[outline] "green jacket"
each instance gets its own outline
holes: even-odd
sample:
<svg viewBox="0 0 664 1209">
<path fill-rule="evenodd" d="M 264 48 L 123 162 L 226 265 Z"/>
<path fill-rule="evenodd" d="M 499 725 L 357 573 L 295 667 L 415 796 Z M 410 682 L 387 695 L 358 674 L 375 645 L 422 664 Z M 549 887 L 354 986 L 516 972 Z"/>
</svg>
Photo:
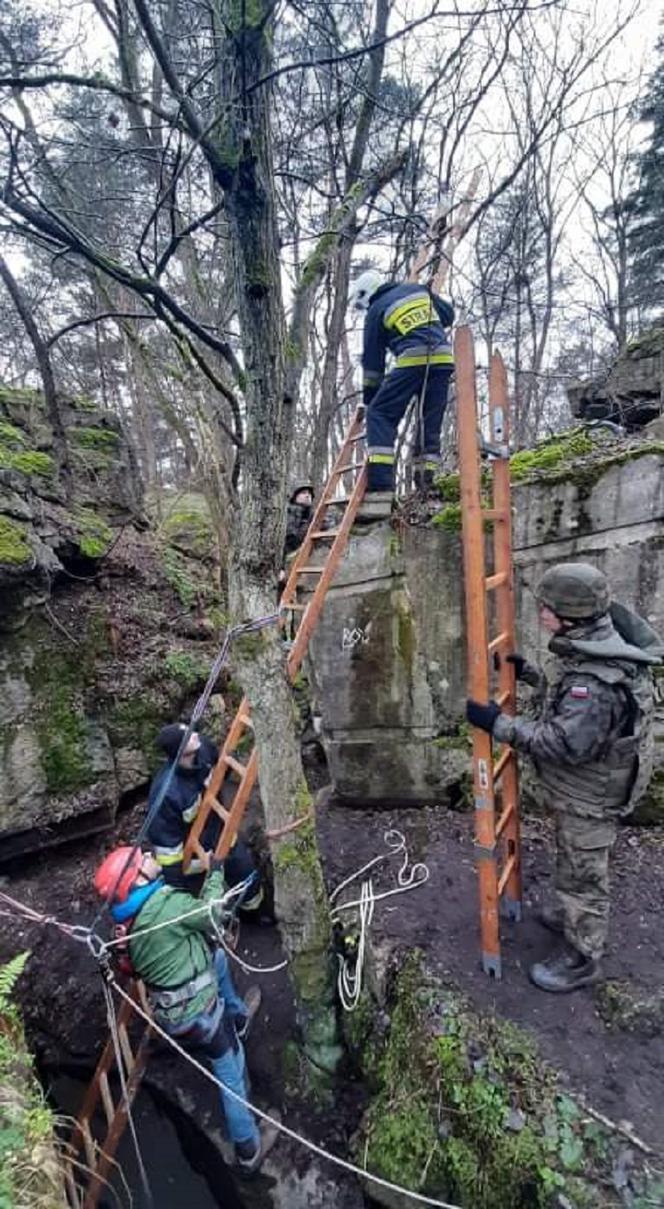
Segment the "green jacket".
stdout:
<svg viewBox="0 0 664 1209">
<path fill-rule="evenodd" d="M 146 984 L 148 991 L 179 988 L 207 970 L 213 971 L 214 933 L 207 909 L 191 915 L 192 910 L 221 898 L 224 892 L 224 873 L 220 869 L 208 875 L 199 898 L 165 885 L 150 897 L 135 917 L 129 935 L 129 954 L 136 973 Z M 159 1012 L 160 1019 L 169 1023 L 181 1023 L 207 1009 L 216 999 L 216 976 L 214 981 L 185 1002 Z M 143 930 L 167 923 L 168 925 L 142 935 Z"/>
</svg>

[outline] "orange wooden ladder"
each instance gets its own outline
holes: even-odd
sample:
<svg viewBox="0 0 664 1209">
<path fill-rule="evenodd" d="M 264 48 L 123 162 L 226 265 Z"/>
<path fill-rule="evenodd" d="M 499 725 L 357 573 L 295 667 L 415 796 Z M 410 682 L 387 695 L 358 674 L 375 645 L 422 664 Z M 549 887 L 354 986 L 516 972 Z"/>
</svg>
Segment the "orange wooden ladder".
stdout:
<svg viewBox="0 0 664 1209">
<path fill-rule="evenodd" d="M 117 1013 L 117 1035 L 123 1063 L 123 1071 L 129 1106 L 123 1094 L 115 1101 L 111 1088 L 111 1077 L 118 1074 L 116 1053 L 111 1036 L 107 1041 L 88 1089 L 71 1136 L 61 1149 L 67 1198 L 71 1209 L 94 1209 L 107 1182 L 117 1148 L 127 1123 L 128 1113 L 141 1081 L 148 1058 L 150 1027 L 142 1022 L 127 1001 L 123 1001 Z M 149 1010 L 143 985 L 135 981 L 128 990 L 145 1011 Z M 97 1141 L 93 1132 L 100 1109 L 107 1123 L 101 1140 Z M 133 1049 L 128 1028 L 134 1019 L 137 1023 L 136 1038 Z M 77 1171 L 85 1177 L 85 1188 L 81 1178 L 77 1178 Z"/>
<path fill-rule="evenodd" d="M 515 634 L 509 454 L 509 404 L 504 364 L 498 351 L 491 356 L 489 387 L 491 506 L 483 506 L 477 409 L 474 346 L 469 326 L 458 327 L 455 339 L 456 389 L 468 660 L 468 695 L 484 704 L 490 700 L 492 681 L 496 679 L 497 702 L 505 712 L 515 713 L 516 695 L 514 668 L 504 657 L 515 650 Z M 482 962 L 485 972 L 501 978 L 499 907 L 513 921 L 521 918 L 521 874 L 518 775 L 515 751 L 506 744 L 495 761 L 491 735 L 473 728 L 473 777 L 475 816 L 475 840 L 479 878 Z M 489 637 L 490 621 L 495 625 L 495 637 Z M 489 521 L 493 532 L 490 538 L 485 527 Z"/>
<path fill-rule="evenodd" d="M 344 553 L 350 532 L 366 488 L 365 455 L 360 449 L 364 441 L 363 408 L 357 408 L 328 480 L 313 514 L 307 534 L 293 561 L 280 602 L 281 607 L 292 612 L 297 623 L 295 638 L 287 660 L 287 671 L 290 681 L 294 681 L 321 613 L 327 592 Z M 222 859 L 226 856 L 235 838 L 257 776 L 257 750 L 254 744 L 250 704 L 245 696 L 237 710 L 185 845 L 184 868 L 188 868 L 192 860 L 205 854 L 200 838 L 212 811 L 222 819 L 223 824 L 214 855 Z M 219 799 L 226 778 L 233 781 L 230 801 L 224 806 Z M 332 507 L 342 514 L 333 528 L 325 528 L 327 513 Z M 306 605 L 297 600 L 298 588 L 314 587 Z M 323 547 L 327 554 L 321 563 L 312 565 L 311 558 Z M 251 745 L 247 760 L 242 761 L 238 748 L 244 749 Z"/>
</svg>

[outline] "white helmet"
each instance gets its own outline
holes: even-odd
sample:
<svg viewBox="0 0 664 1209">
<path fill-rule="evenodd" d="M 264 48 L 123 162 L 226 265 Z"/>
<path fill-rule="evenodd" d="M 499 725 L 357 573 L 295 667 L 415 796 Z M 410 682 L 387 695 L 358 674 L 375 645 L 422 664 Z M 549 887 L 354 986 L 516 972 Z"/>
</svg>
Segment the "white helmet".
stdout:
<svg viewBox="0 0 664 1209">
<path fill-rule="evenodd" d="M 375 269 L 367 269 L 358 276 L 352 284 L 349 291 L 349 302 L 356 310 L 367 311 L 371 298 L 384 283 L 385 279 L 383 274 Z"/>
</svg>

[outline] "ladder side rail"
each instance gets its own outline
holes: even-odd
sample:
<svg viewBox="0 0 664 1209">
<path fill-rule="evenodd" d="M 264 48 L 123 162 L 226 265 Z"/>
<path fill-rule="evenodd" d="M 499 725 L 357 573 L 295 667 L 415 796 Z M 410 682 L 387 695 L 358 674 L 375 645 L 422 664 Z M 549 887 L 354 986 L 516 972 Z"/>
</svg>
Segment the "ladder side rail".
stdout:
<svg viewBox="0 0 664 1209">
<path fill-rule="evenodd" d="M 215 766 L 211 773 L 200 807 L 188 833 L 184 848 L 183 867 L 186 872 L 193 857 L 200 856 L 203 851 L 200 842 L 200 836 L 207 822 L 214 803 L 220 792 L 227 773 L 230 769 L 228 759 L 247 727 L 243 719 L 250 717 L 250 706 L 245 696 L 239 706 L 223 745 Z"/>
<path fill-rule="evenodd" d="M 344 551 L 350 530 L 366 486 L 366 472 L 363 467 L 359 472 L 336 537 L 328 551 L 316 588 L 303 613 L 287 665 L 289 677 L 293 679 L 305 655 L 309 639 L 318 620 L 327 589 Z M 315 509 L 303 542 L 296 554 L 280 602 L 281 606 L 293 604 L 302 568 L 307 566 L 315 540 L 312 535 L 320 530 L 327 508 L 333 501 L 333 490 L 342 470 L 355 458 L 354 444 L 363 426 L 363 409 L 358 406 L 318 504 Z M 184 869 L 188 868 L 193 856 L 203 856 L 200 838 L 230 766 L 228 758 L 245 727 L 242 718 L 250 715 L 250 703 L 244 698 L 237 712 L 214 769 L 197 815 L 188 833 L 184 851 Z M 220 859 L 226 856 L 236 835 L 259 771 L 255 747 L 248 761 L 215 850 L 215 855 Z"/>
<path fill-rule="evenodd" d="M 496 608 L 498 629 L 508 635 L 500 660 L 498 676 L 498 691 L 509 694 L 504 707 L 508 713 L 514 714 L 516 709 L 516 681 L 513 666 L 506 661 L 505 654 L 516 649 L 510 470 L 508 451 L 510 433 L 509 398 L 506 372 L 502 357 L 497 351 L 491 357 L 489 393 L 492 444 L 505 447 L 506 456 L 493 462 L 493 505 L 502 518 L 494 524 L 494 563 L 497 571 L 504 571 L 507 576 L 506 585 L 497 591 Z M 503 894 L 505 914 L 513 920 L 520 920 L 522 899 L 518 770 L 516 755 L 513 751 L 501 779 L 501 803 L 504 810 L 511 809 L 502 833 L 507 861 L 511 863 Z"/>
<path fill-rule="evenodd" d="M 338 453 L 329 477 L 314 511 L 305 537 L 294 558 L 280 601 L 282 608 L 294 602 L 301 567 L 307 566 L 314 544 L 313 534 L 321 529 L 327 508 L 334 502 L 334 490 L 340 477 L 340 471 L 346 467 L 348 462 L 353 460 L 354 454 L 353 441 L 362 428 L 362 420 L 363 410 L 358 406 L 343 443 Z"/>
<path fill-rule="evenodd" d="M 110 1034 L 96 1066 L 95 1072 L 89 1085 L 70 1138 L 67 1143 L 67 1149 L 75 1154 L 83 1147 L 83 1122 L 91 1123 L 101 1098 L 100 1087 L 100 1078 L 102 1074 L 108 1073 L 115 1063 L 115 1051 Z M 128 1003 L 124 1001 L 118 1013 L 118 1023 L 126 1024 L 133 1014 Z"/>
<path fill-rule="evenodd" d="M 357 511 L 366 491 L 367 473 L 365 465 L 359 472 L 349 499 L 336 537 L 330 548 L 315 589 L 302 617 L 287 663 L 288 676 L 293 680 L 304 658 L 310 639 L 319 619 L 329 587 L 343 556 Z"/>
<path fill-rule="evenodd" d="M 120 1100 L 103 1142 L 99 1147 L 99 1157 L 85 1194 L 83 1209 L 95 1209 L 100 1195 L 106 1186 L 116 1151 L 127 1123 L 129 1111 L 137 1093 L 147 1062 L 151 1027 L 146 1026 L 135 1055 L 135 1062 L 131 1072 L 126 1081 L 128 1105 L 124 1097 Z"/>
<path fill-rule="evenodd" d="M 464 572 L 469 696 L 483 702 L 489 701 L 489 679 L 484 528 L 481 497 L 481 479 L 477 433 L 476 375 L 472 335 L 468 325 L 457 328 L 455 339 L 455 364 Z M 485 971 L 497 977 L 501 975 L 498 906 L 498 881 L 496 865 L 495 809 L 491 736 L 475 727 L 473 733 L 473 766 L 475 842 L 479 878 L 482 961 Z"/>
</svg>

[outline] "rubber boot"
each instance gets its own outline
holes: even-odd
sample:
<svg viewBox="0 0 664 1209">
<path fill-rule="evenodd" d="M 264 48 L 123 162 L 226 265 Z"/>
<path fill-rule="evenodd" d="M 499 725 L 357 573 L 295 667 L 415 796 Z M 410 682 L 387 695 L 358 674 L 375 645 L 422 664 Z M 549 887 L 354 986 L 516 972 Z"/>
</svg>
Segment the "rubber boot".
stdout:
<svg viewBox="0 0 664 1209">
<path fill-rule="evenodd" d="M 245 1153 L 250 1144 L 236 1144 L 235 1148 L 237 1164 L 241 1174 L 248 1176 L 256 1174 L 265 1158 L 276 1142 L 280 1131 L 277 1124 L 261 1120 L 259 1126 L 260 1137 L 259 1142 L 252 1154 Z M 272 1108 L 267 1111 L 275 1122 L 281 1123 L 281 1115 L 277 1109 Z"/>
<path fill-rule="evenodd" d="M 239 1040 L 244 1043 L 248 1036 L 252 1022 L 260 1007 L 262 998 L 262 994 L 259 986 L 250 986 L 243 997 L 246 1010 L 246 1016 L 242 1018 L 236 1018 L 236 1034 Z"/>
<path fill-rule="evenodd" d="M 562 935 L 564 932 L 564 916 L 561 908 L 553 904 L 545 904 L 537 913 L 536 917 L 539 923 L 550 931 Z"/>
<path fill-rule="evenodd" d="M 602 975 L 599 961 L 585 956 L 569 946 L 546 960 L 532 965 L 529 970 L 529 978 L 540 989 L 554 993 L 567 993 L 595 983 L 601 979 Z"/>
</svg>

